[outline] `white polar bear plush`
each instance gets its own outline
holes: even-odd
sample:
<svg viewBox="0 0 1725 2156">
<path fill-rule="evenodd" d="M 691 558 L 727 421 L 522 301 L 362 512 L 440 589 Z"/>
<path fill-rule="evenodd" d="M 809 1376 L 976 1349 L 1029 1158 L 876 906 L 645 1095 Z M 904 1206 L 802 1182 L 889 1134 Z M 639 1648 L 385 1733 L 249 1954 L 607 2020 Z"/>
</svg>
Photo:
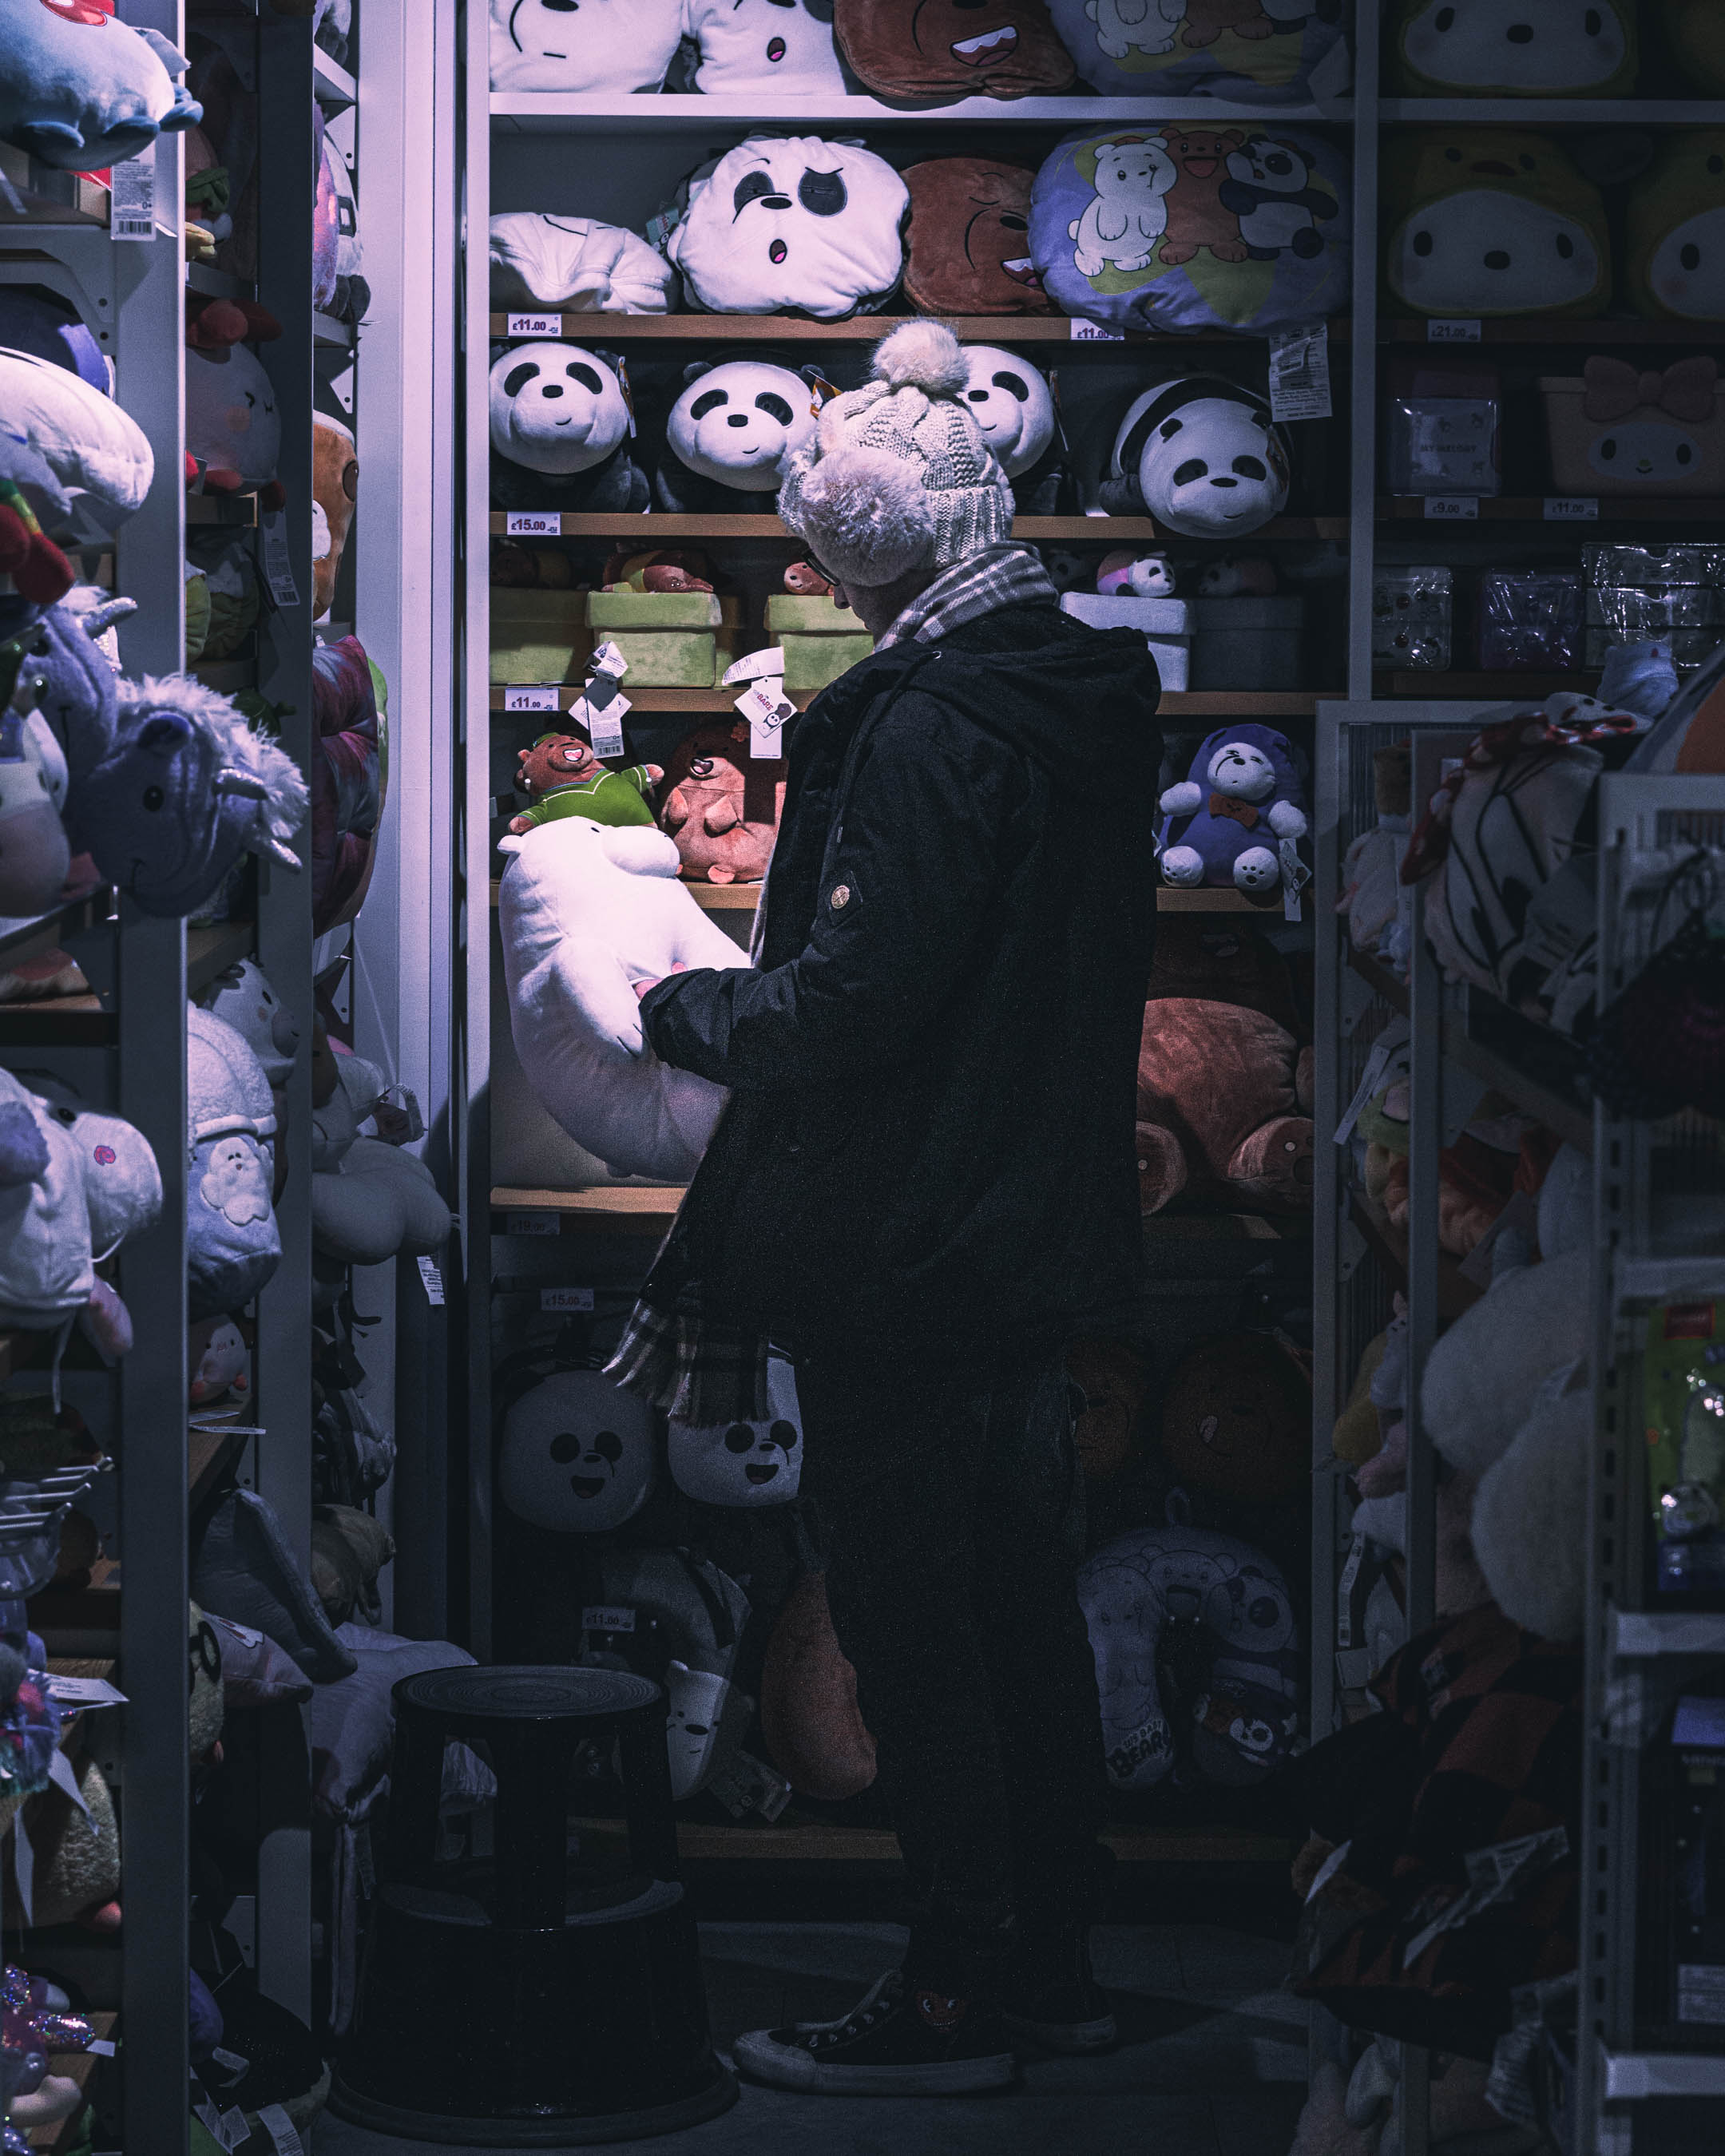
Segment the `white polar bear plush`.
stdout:
<svg viewBox="0 0 1725 2156">
<path fill-rule="evenodd" d="M 660 90 L 683 33 L 685 0 L 490 0 L 490 88 L 499 92 L 629 93 Z"/>
<path fill-rule="evenodd" d="M 1187 0 L 1086 0 L 1085 12 L 1096 24 L 1097 42 L 1102 53 L 1111 59 L 1123 59 L 1134 49 L 1149 54 L 1163 54 L 1173 50 L 1176 34 L 1187 13 Z"/>
<path fill-rule="evenodd" d="M 577 312 L 665 313 L 675 300 L 676 277 L 657 249 L 628 228 L 582 217 L 522 212 L 494 215 L 490 221 L 490 290 L 492 305 L 506 310 L 544 308 Z"/>
<path fill-rule="evenodd" d="M 829 4 L 822 20 L 807 0 L 689 0 L 685 31 L 699 44 L 700 59 L 695 78 L 696 90 L 706 95 L 844 95 L 846 87 L 834 46 Z"/>
<path fill-rule="evenodd" d="M 1162 136 L 1123 137 L 1119 142 L 1100 144 L 1096 150 L 1095 199 L 1068 227 L 1068 234 L 1076 244 L 1075 264 L 1081 275 L 1093 278 L 1111 264 L 1125 272 L 1148 267 L 1168 223 L 1165 198 L 1177 178 L 1177 169 Z"/>
<path fill-rule="evenodd" d="M 723 1087 L 661 1064 L 644 1043 L 635 987 L 685 968 L 747 967 L 747 957 L 701 909 L 680 880 L 676 844 L 655 827 L 609 827 L 572 816 L 501 840 L 500 850 L 512 856 L 502 877 L 498 911 L 515 1047 L 526 1076 L 556 1122 L 615 1173 L 685 1183 L 698 1163 L 727 1096 Z"/>
</svg>

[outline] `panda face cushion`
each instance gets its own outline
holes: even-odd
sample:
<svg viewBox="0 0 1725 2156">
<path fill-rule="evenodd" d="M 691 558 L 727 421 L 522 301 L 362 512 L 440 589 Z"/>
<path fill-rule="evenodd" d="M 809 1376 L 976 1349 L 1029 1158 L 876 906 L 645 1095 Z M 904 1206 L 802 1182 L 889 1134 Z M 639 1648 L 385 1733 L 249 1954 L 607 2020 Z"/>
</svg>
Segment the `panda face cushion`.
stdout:
<svg viewBox="0 0 1725 2156">
<path fill-rule="evenodd" d="M 1403 86 L 1412 95 L 1515 96 L 1614 95 L 1626 93 L 1634 85 L 1636 56 L 1633 0 L 1400 0 L 1393 50 Z"/>
<path fill-rule="evenodd" d="M 1411 131 L 1389 138 L 1384 156 L 1384 194 L 1388 207 L 1385 275 L 1390 291 L 1417 314 L 1467 318 L 1538 312 L 1595 316 L 1610 296 L 1610 247 L 1601 198 L 1548 138 L 1511 131 L 1481 129 Z"/>
<path fill-rule="evenodd" d="M 737 1508 L 752 1508 L 788 1503 L 798 1492 L 802 1460 L 801 1424 L 793 1368 L 788 1360 L 776 1356 L 769 1358 L 767 1374 L 768 1404 L 772 1413 L 765 1422 L 735 1421 L 726 1424 L 697 1427 L 671 1418 L 668 1430 L 668 1459 L 673 1480 L 686 1495 L 705 1503 Z"/>
<path fill-rule="evenodd" d="M 835 319 L 880 304 L 899 282 L 903 259 L 901 231 L 910 199 L 903 179 L 885 160 L 853 145 L 813 137 L 751 137 L 689 182 L 686 208 L 665 240 L 666 250 L 696 305 L 709 311 L 754 313 L 799 311 L 818 319 Z"/>
<path fill-rule="evenodd" d="M 831 0 L 688 0 L 685 32 L 697 42 L 700 57 L 695 79 L 696 90 L 706 95 L 844 95 L 846 87 L 834 44 Z"/>
<path fill-rule="evenodd" d="M 659 90 L 682 36 L 685 0 L 490 0 L 490 88 L 501 92 L 624 93 Z"/>
<path fill-rule="evenodd" d="M 655 1470 L 654 1421 L 651 1409 L 597 1371 L 555 1372 L 511 1405 L 504 1418 L 498 1466 L 502 1501 L 514 1515 L 532 1525 L 560 1532 L 602 1532 L 623 1524 L 641 1509 L 653 1486 Z"/>
<path fill-rule="evenodd" d="M 1340 9 L 1327 0 L 1049 0 L 1055 26 L 1084 82 L 1106 97 L 1142 97 L 1151 92 L 1183 95 L 1194 90 L 1246 101 L 1305 102 L 1313 68 L 1341 41 Z"/>
<path fill-rule="evenodd" d="M 969 381 L 963 398 L 987 444 L 1010 478 L 1016 479 L 1035 465 L 1051 447 L 1055 430 L 1053 401 L 1046 380 L 1036 368 L 1010 352 L 987 345 L 964 347 Z"/>
<path fill-rule="evenodd" d="M 754 360 L 737 360 L 711 367 L 701 362 L 690 370 L 692 377 L 673 407 L 667 423 L 667 444 L 673 455 L 689 470 L 720 485 L 762 495 L 777 492 L 790 457 L 812 437 L 815 424 L 814 397 L 806 379 L 784 367 Z"/>
<path fill-rule="evenodd" d="M 1066 312 L 1115 326 L 1179 332 L 1220 327 L 1264 331 L 1286 323 L 1330 315 L 1347 304 L 1351 280 L 1348 168 L 1343 154 L 1325 138 L 1287 130 L 1179 128 L 1151 121 L 1142 126 L 1077 134 L 1059 146 L 1038 172 L 1032 192 L 1029 250 L 1045 289 Z"/>
<path fill-rule="evenodd" d="M 1651 316 L 1694 321 L 1725 321 L 1725 131 L 1711 129 L 1676 131 L 1665 138 L 1655 162 L 1632 189 L 1628 203 L 1626 230 L 1630 293 L 1640 312 Z"/>
<path fill-rule="evenodd" d="M 886 98 L 960 98 L 984 95 L 1004 99 L 1060 94 L 1074 82 L 1074 62 L 1057 36 L 1044 0 L 834 0 L 834 31 L 845 59 L 866 89 Z"/>
<path fill-rule="evenodd" d="M 1025 168 L 983 157 L 966 157 L 927 160 L 904 170 L 911 205 L 903 284 L 916 309 L 928 314 L 1046 314 L 1054 311 L 1030 258 L 1028 233 L 1032 173 Z"/>
<path fill-rule="evenodd" d="M 1215 538 L 1250 532 L 1280 514 L 1288 497 L 1289 470 L 1286 447 L 1261 397 L 1219 377 L 1188 377 L 1159 383 L 1133 399 L 1117 432 L 1111 459 L 1111 488 L 1104 490 L 1110 506 L 1137 506 L 1174 531 L 1196 537 Z"/>
<path fill-rule="evenodd" d="M 512 346 L 492 365 L 489 387 L 490 437 L 494 450 L 512 462 L 547 475 L 572 475 L 598 465 L 614 452 L 629 434 L 630 413 L 618 375 L 600 356 L 572 345 L 547 341 Z"/>
<path fill-rule="evenodd" d="M 660 254 L 637 234 L 624 228 L 588 218 L 532 213 L 513 213 L 492 217 L 490 222 L 490 297 L 494 306 L 506 309 L 557 308 L 569 311 L 668 312 L 675 295 L 675 277 Z"/>
</svg>

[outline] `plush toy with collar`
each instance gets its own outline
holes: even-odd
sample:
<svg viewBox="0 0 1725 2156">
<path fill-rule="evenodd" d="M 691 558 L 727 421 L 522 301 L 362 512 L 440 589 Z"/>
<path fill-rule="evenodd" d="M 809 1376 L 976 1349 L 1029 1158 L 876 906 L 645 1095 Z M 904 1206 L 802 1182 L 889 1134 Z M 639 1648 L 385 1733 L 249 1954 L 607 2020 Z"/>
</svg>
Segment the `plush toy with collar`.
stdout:
<svg viewBox="0 0 1725 2156">
<path fill-rule="evenodd" d="M 68 367 L 29 352 L 0 348 L 0 407 L 9 434 L 40 456 L 71 501 L 70 521 L 50 521 L 49 531 L 71 530 L 95 539 L 110 533 L 142 504 L 154 475 L 153 453 L 142 431 L 109 395 L 92 386 Z M 39 498 L 33 505 L 39 518 L 46 506 Z"/>
<path fill-rule="evenodd" d="M 1048 381 L 1036 367 L 1013 352 L 985 344 L 963 347 L 969 381 L 963 398 L 984 440 L 1012 481 L 1017 512 L 1021 515 L 1055 514 L 1065 474 L 1058 422 Z"/>
<path fill-rule="evenodd" d="M 685 1183 L 698 1163 L 726 1096 L 723 1088 L 660 1063 L 644 1043 L 635 987 L 685 967 L 744 967 L 747 957 L 677 882 L 680 860 L 675 842 L 659 830 L 607 828 L 587 818 L 569 817 L 503 839 L 499 849 L 509 855 L 500 891 L 498 917 L 516 1049 L 525 1074 L 547 1109 L 568 1134 L 614 1171 Z"/>
<path fill-rule="evenodd" d="M 490 88 L 496 92 L 628 93 L 660 90 L 684 30 L 685 0 L 490 0 Z"/>
<path fill-rule="evenodd" d="M 0 139 L 21 147 L 45 165 L 75 172 L 89 172 L 139 156 L 162 133 L 184 130 L 202 118 L 202 107 L 170 78 L 185 73 L 188 61 L 157 30 L 128 27 L 96 0 L 0 0 Z"/>
<path fill-rule="evenodd" d="M 1029 95 L 1058 96 L 1073 84 L 1072 59 L 1057 37 L 1044 0 L 989 0 L 979 11 L 973 0 L 834 0 L 834 30 L 843 58 L 866 89 L 885 99 L 929 100 L 987 95 L 1007 100 Z"/>
<path fill-rule="evenodd" d="M 899 282 L 904 262 L 901 231 L 910 204 L 906 182 L 886 161 L 856 145 L 814 137 L 753 136 L 690 177 L 680 200 L 649 228 L 681 275 L 691 304 L 709 312 L 798 313 L 827 321 L 879 308 Z"/>
<path fill-rule="evenodd" d="M 1676 130 L 1664 135 L 1654 162 L 1630 190 L 1626 214 L 1626 248 L 1630 293 L 1639 311 L 1655 319 L 1725 321 L 1725 129 Z"/>
<path fill-rule="evenodd" d="M 660 766 L 638 764 L 618 771 L 600 763 L 588 743 L 578 735 L 549 732 L 518 752 L 517 790 L 531 796 L 531 806 L 510 819 L 509 829 L 518 835 L 565 817 L 578 815 L 603 824 L 622 827 L 649 824 L 655 820 L 648 796 L 665 774 Z"/>
<path fill-rule="evenodd" d="M 847 87 L 834 47 L 831 5 L 820 0 L 688 0 L 684 33 L 696 40 L 700 53 L 694 86 L 701 94 L 771 97 L 844 96 Z"/>
<path fill-rule="evenodd" d="M 663 781 L 659 820 L 676 844 L 683 879 L 718 885 L 761 881 L 770 862 L 783 807 L 788 766 L 783 759 L 765 760 L 747 756 L 749 730 L 744 722 L 720 719 L 697 726 L 678 745 Z"/>
<path fill-rule="evenodd" d="M 247 1303 L 275 1270 L 282 1251 L 272 1203 L 275 1107 L 269 1082 L 256 1057 L 235 1030 L 208 1013 L 193 1008 L 187 1017 L 187 1235 L 189 1317 L 196 1319 L 233 1313 Z"/>
<path fill-rule="evenodd" d="M 1507 13 L 1493 0 L 1398 0 L 1398 18 L 1389 33 L 1393 61 L 1403 94 L 1415 97 L 1618 97 L 1633 90 L 1637 64 L 1635 0 L 1519 0 Z"/>
<path fill-rule="evenodd" d="M 685 371 L 685 386 L 666 419 L 665 453 L 658 464 L 653 485 L 657 506 L 674 512 L 705 513 L 728 510 L 770 513 L 790 458 L 813 436 L 822 393 L 811 378 L 814 370 L 799 373 L 761 357 L 691 362 Z"/>
<path fill-rule="evenodd" d="M 1183 888 L 1208 883 L 1261 896 L 1303 881 L 1295 850 L 1308 828 L 1301 802 L 1304 790 L 1288 738 L 1271 728 L 1250 723 L 1219 729 L 1204 740 L 1194 760 L 1189 780 L 1163 790 L 1158 803 L 1163 814 L 1162 867 L 1165 881 Z"/>
<path fill-rule="evenodd" d="M 1227 539 L 1256 530 L 1281 513 L 1287 501 L 1291 474 L 1285 437 L 1271 420 L 1268 399 L 1241 384 L 1215 376 L 1185 376 L 1159 382 L 1137 395 L 1121 419 L 1100 493 L 1102 505 L 1111 514 L 1151 516 L 1175 533 L 1209 539 Z"/>
<path fill-rule="evenodd" d="M 676 278 L 658 251 L 633 231 L 595 219 L 542 213 L 521 212 L 494 215 L 490 221 L 490 285 L 492 306 L 505 310 L 554 309 L 568 312 L 665 313 L 676 297 Z"/>
<path fill-rule="evenodd" d="M 933 315 L 1052 314 L 1055 309 L 1043 289 L 1029 251 L 1028 228 L 1032 172 L 1025 167 L 988 157 L 958 157 L 929 160 L 904 169 L 911 203 L 904 279 L 905 293 L 919 312 Z"/>
<path fill-rule="evenodd" d="M 649 507 L 649 481 L 629 454 L 634 422 L 622 357 L 559 342 L 542 341 L 508 346 L 492 364 L 489 384 L 491 495 L 497 506 L 584 511 L 619 511 L 636 513 Z"/>
</svg>

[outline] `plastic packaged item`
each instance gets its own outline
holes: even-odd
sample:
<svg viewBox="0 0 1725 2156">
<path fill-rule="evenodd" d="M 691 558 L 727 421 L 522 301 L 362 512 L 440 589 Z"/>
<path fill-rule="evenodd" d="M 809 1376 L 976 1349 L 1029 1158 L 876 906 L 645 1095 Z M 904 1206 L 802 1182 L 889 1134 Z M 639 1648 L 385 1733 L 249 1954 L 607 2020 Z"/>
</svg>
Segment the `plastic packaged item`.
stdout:
<svg viewBox="0 0 1725 2156">
<path fill-rule="evenodd" d="M 1649 1492 L 1656 1548 L 1656 1593 L 1725 1606 L 1725 1304 L 1696 1299 L 1667 1304 L 1652 1312 L 1648 1322 L 1642 1378 Z"/>
<path fill-rule="evenodd" d="M 1190 685 L 1193 636 L 1193 603 L 1166 597 L 1154 598 L 1074 592 L 1061 595 L 1061 609 L 1091 627 L 1100 629 L 1131 628 L 1143 634 L 1157 665 L 1162 687 L 1168 691 L 1183 691 Z"/>
<path fill-rule="evenodd" d="M 1674 630 L 1707 628 L 1725 622 L 1725 594 L 1716 586 L 1703 584 L 1604 586 L 1589 586 L 1584 596 L 1584 619 L 1589 625 L 1605 627 L 1615 632 L 1614 641 L 1630 642 L 1650 637 L 1661 637 Z"/>
<path fill-rule="evenodd" d="M 1583 641 L 1583 582 L 1576 572 L 1488 572 L 1481 576 L 1477 615 L 1478 662 L 1482 670 L 1564 671 L 1580 665 Z"/>
<path fill-rule="evenodd" d="M 1296 595 L 1198 598 L 1192 602 L 1194 624 L 1190 685 L 1196 690 L 1292 690 L 1303 686 L 1301 659 L 1305 601 Z"/>
<path fill-rule="evenodd" d="M 1502 487 L 1500 446 L 1501 389 L 1498 367 L 1485 361 L 1443 362 L 1404 357 L 1391 362 L 1388 385 L 1386 459 L 1390 491 L 1404 495 L 1457 494 L 1478 497 L 1496 496 Z"/>
<path fill-rule="evenodd" d="M 1453 574 L 1446 566 L 1380 567 L 1374 575 L 1373 595 L 1373 658 L 1378 665 L 1412 670 L 1447 670 L 1452 663 Z"/>
<path fill-rule="evenodd" d="M 1725 547 L 1702 543 L 1636 544 L 1614 542 L 1585 543 L 1581 550 L 1584 570 L 1590 584 L 1600 587 L 1697 585 L 1725 585 Z"/>
<path fill-rule="evenodd" d="M 1706 664 L 1725 639 L 1725 624 L 1708 626 L 1657 631 L 1659 640 L 1669 649 L 1672 665 L 1681 672 L 1692 671 Z M 1624 644 L 1639 640 L 1636 637 L 1622 635 L 1611 628 L 1589 624 L 1584 631 L 1582 662 L 1589 668 L 1604 667 L 1609 651 Z"/>
<path fill-rule="evenodd" d="M 1717 381 L 1672 386 L 1670 377 L 1678 372 L 1636 373 L 1626 362 L 1592 359 L 1583 376 L 1540 376 L 1538 382 L 1545 405 L 1553 482 L 1558 492 L 1589 495 L 1716 496 L 1725 491 L 1725 409 Z"/>
</svg>

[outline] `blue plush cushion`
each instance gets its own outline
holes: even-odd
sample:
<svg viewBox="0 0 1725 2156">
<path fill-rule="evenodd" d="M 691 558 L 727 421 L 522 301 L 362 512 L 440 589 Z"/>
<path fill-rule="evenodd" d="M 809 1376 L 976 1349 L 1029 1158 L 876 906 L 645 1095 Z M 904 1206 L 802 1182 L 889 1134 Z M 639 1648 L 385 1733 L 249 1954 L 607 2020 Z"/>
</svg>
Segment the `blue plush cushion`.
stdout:
<svg viewBox="0 0 1725 2156">
<path fill-rule="evenodd" d="M 1085 82 L 1107 97 L 1204 94 L 1237 100 L 1290 103 L 1307 102 L 1312 69 L 1340 43 L 1343 34 L 1337 0 L 1150 0 L 1142 20 L 1128 19 L 1138 8 L 1118 7 L 1116 0 L 1048 0 L 1055 29 Z"/>
<path fill-rule="evenodd" d="M 1179 332 L 1224 328 L 1255 332 L 1332 315 L 1348 305 L 1352 279 L 1348 167 L 1343 152 L 1307 131 L 1185 128 L 1148 116 L 1140 126 L 1086 131 L 1064 140 L 1040 169 L 1032 189 L 1029 248 L 1045 290 L 1065 312 L 1117 327 Z"/>
</svg>

